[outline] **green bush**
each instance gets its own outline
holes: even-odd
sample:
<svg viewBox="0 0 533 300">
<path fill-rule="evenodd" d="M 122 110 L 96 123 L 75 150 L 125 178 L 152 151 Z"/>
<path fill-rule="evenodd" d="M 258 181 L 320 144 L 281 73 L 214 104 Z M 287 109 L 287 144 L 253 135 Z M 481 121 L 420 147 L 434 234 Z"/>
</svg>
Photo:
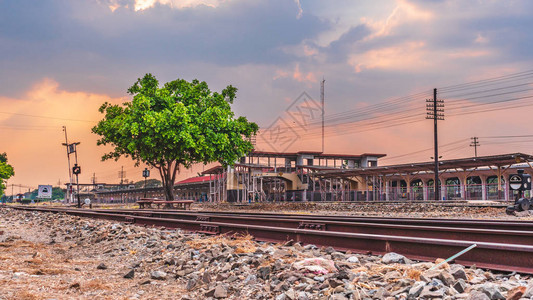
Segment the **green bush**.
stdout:
<svg viewBox="0 0 533 300">
<path fill-rule="evenodd" d="M 26 198 L 22 198 L 24 199 L 21 199 L 21 204 L 29 204 L 31 203 L 31 199 Z"/>
</svg>

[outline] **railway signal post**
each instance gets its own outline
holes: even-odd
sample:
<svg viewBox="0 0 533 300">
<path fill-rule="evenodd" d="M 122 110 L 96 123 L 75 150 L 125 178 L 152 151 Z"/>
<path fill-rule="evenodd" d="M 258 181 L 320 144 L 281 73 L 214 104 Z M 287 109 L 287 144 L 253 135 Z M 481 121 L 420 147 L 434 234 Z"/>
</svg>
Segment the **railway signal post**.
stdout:
<svg viewBox="0 0 533 300">
<path fill-rule="evenodd" d="M 78 208 L 81 208 L 80 192 L 79 187 L 79 183 L 78 176 L 81 172 L 81 167 L 76 163 L 75 163 L 73 168 L 72 169 L 72 173 L 76 175 L 77 192 L 77 196 Z"/>
</svg>

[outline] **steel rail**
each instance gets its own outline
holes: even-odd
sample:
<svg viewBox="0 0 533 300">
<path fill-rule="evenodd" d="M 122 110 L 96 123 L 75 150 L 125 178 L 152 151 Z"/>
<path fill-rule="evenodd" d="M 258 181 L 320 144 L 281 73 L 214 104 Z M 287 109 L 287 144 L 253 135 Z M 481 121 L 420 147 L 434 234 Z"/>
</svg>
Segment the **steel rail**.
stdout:
<svg viewBox="0 0 533 300">
<path fill-rule="evenodd" d="M 143 216 L 149 216 L 165 218 L 172 218 L 190 220 L 196 220 L 198 216 L 207 217 L 238 216 L 242 217 L 286 219 L 321 222 L 325 221 L 334 222 L 348 222 L 371 223 L 422 226 L 463 228 L 482 229 L 490 229 L 520 231 L 533 231 L 533 221 L 496 220 L 480 219 L 448 219 L 426 218 L 409 218 L 387 217 L 369 217 L 357 216 L 335 215 L 294 214 L 258 213 L 223 212 L 203 211 L 177 210 L 150 210 L 128 209 L 96 209 L 92 211 L 107 213 L 111 212 L 119 214 L 129 214 Z M 54 209 L 69 210 L 72 208 L 55 208 Z M 22 208 L 30 206 L 16 206 Z"/>
<path fill-rule="evenodd" d="M 317 221 L 310 219 L 286 219 L 282 214 L 273 222 L 273 218 L 265 218 L 241 216 L 190 214 L 183 214 L 167 213 L 159 211 L 150 213 L 134 211 L 131 215 L 156 218 L 190 220 L 206 222 L 268 226 L 297 229 L 309 229 L 325 231 L 355 233 L 378 234 L 400 236 L 413 236 L 427 238 L 432 238 L 462 240 L 466 240 L 488 242 L 498 241 L 499 243 L 518 244 L 529 244 L 533 243 L 533 231 L 505 230 L 498 229 L 445 227 L 445 224 L 438 226 L 407 225 L 379 223 L 351 222 L 327 221 Z M 99 211 L 102 213 L 107 213 L 112 214 L 116 212 L 112 211 Z"/>
<path fill-rule="evenodd" d="M 283 214 L 267 213 L 263 214 L 259 213 L 238 213 L 216 212 L 173 210 L 143 210 L 133 209 L 131 210 L 94 210 L 100 212 L 109 212 L 148 216 L 194 220 L 200 215 L 212 217 L 233 216 L 263 218 L 267 218 L 301 220 L 326 221 L 335 222 L 333 221 L 348 222 L 371 223 L 394 224 L 403 225 L 448 227 L 482 229 L 488 228 L 502 230 L 529 231 L 533 231 L 533 221 L 496 220 L 478 219 L 447 219 L 425 218 L 407 218 L 373 217 L 350 216 L 338 215 L 323 215 Z"/>
<path fill-rule="evenodd" d="M 474 265 L 484 268 L 506 271 L 513 271 L 533 274 L 533 245 L 522 245 L 473 241 L 402 236 L 359 233 L 352 233 L 264 226 L 240 224 L 159 218 L 121 214 L 95 212 L 86 210 L 66 210 L 46 208 L 21 208 L 27 210 L 61 213 L 79 216 L 113 220 L 141 225 L 175 228 L 209 234 L 251 234 L 256 239 L 261 241 L 280 242 L 291 240 L 305 244 L 314 244 L 318 246 L 331 246 L 339 250 L 349 250 L 360 253 L 383 254 L 389 252 L 397 252 L 409 258 L 419 260 L 432 261 L 437 258 L 446 258 L 475 243 L 477 247 L 454 261 L 464 265 Z"/>
</svg>

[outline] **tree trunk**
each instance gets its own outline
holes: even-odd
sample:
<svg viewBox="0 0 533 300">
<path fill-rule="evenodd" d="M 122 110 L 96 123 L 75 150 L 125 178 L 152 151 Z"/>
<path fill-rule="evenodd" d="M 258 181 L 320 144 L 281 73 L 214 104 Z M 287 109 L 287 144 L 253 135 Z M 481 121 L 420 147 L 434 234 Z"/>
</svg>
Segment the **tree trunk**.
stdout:
<svg viewBox="0 0 533 300">
<path fill-rule="evenodd" d="M 174 199 L 173 188 L 174 184 L 172 181 L 172 183 L 167 181 L 167 182 L 164 187 L 165 197 L 167 201 L 173 201 Z"/>
<path fill-rule="evenodd" d="M 162 180 L 163 188 L 166 202 L 167 201 L 173 201 L 174 199 L 173 186 L 174 188 L 174 180 L 175 180 L 170 173 L 170 170 L 166 168 L 161 167 L 159 169 Z"/>
</svg>

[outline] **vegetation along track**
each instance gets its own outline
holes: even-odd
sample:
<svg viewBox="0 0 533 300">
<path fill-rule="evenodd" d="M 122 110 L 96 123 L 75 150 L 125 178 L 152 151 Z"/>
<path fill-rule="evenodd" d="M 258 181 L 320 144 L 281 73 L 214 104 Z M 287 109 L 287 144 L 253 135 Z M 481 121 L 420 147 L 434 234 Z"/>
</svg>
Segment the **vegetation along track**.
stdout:
<svg viewBox="0 0 533 300">
<path fill-rule="evenodd" d="M 140 225 L 176 228 L 208 234 L 252 234 L 257 240 L 275 242 L 293 241 L 320 246 L 331 246 L 337 249 L 361 253 L 383 254 L 389 252 L 397 252 L 412 259 L 430 261 L 440 258 L 447 258 L 474 244 L 478 245 L 468 252 L 457 258 L 455 262 L 465 265 L 473 265 L 494 270 L 513 271 L 533 274 L 533 235 L 532 222 L 523 222 L 476 220 L 453 220 L 397 218 L 375 218 L 301 215 L 247 214 L 233 214 L 208 212 L 136 210 L 94 210 L 54 208 L 14 207 L 22 210 L 70 214 L 79 216 L 112 220 Z"/>
</svg>

